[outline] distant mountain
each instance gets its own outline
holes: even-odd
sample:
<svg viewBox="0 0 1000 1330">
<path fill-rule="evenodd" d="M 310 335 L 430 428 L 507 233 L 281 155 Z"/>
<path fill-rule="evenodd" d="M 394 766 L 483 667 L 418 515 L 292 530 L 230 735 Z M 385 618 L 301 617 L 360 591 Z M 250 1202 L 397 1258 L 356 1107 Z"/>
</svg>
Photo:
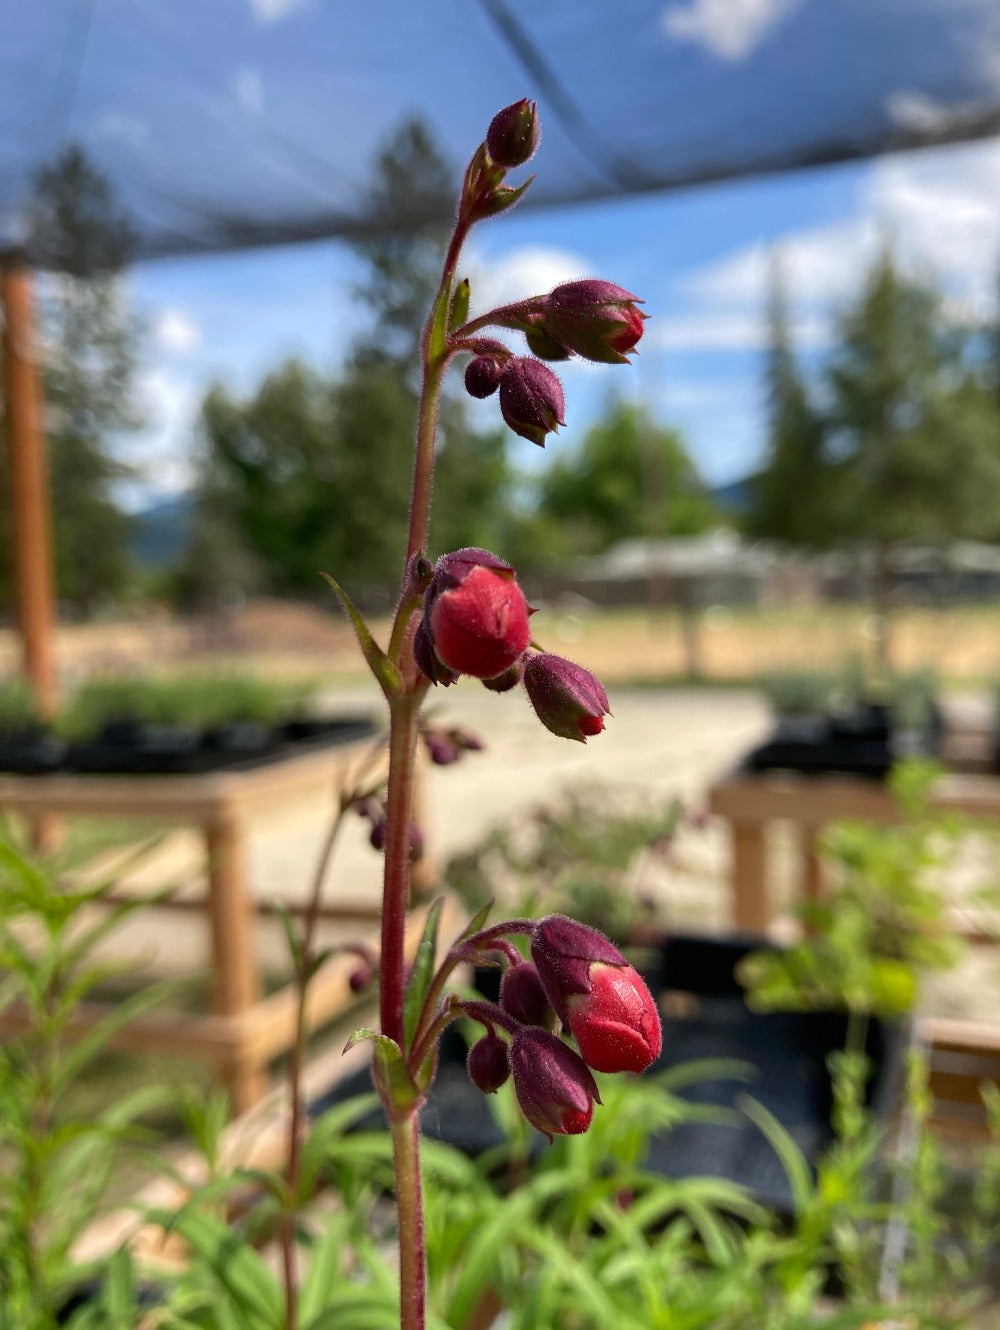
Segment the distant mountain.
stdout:
<svg viewBox="0 0 1000 1330">
<path fill-rule="evenodd" d="M 742 517 L 748 510 L 752 500 L 752 488 L 758 476 L 754 474 L 711 489 L 709 493 L 711 499 L 722 513 L 736 517 Z"/>
<path fill-rule="evenodd" d="M 181 494 L 160 501 L 134 514 L 131 553 L 137 564 L 153 568 L 167 567 L 177 562 L 184 551 L 190 538 L 194 512 L 194 497 L 188 494 Z"/>
</svg>

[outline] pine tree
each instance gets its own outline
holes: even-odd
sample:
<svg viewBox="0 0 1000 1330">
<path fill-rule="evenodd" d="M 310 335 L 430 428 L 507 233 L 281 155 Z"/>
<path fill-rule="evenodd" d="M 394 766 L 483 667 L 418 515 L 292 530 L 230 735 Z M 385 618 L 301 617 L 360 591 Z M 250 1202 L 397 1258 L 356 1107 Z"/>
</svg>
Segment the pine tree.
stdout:
<svg viewBox="0 0 1000 1330">
<path fill-rule="evenodd" d="M 59 595 L 88 607 L 121 591 L 127 578 L 129 521 L 116 499 L 115 487 L 132 473 L 112 452 L 112 438 L 139 425 L 134 388 L 137 327 L 129 314 L 120 277 L 132 240 L 127 221 L 117 210 L 109 185 L 78 147 L 71 147 L 36 177 L 30 218 L 31 260 L 47 272 L 41 284 L 40 321 L 45 358 L 44 379 L 57 586 Z"/>
<path fill-rule="evenodd" d="M 768 349 L 765 367 L 767 402 L 767 455 L 763 469 L 753 480 L 750 510 L 746 524 L 750 534 L 806 548 L 825 545 L 833 534 L 830 501 L 831 472 L 824 454 L 824 432 L 820 415 L 812 404 L 796 360 L 789 323 L 786 295 L 778 262 L 772 266 L 768 305 Z"/>
</svg>

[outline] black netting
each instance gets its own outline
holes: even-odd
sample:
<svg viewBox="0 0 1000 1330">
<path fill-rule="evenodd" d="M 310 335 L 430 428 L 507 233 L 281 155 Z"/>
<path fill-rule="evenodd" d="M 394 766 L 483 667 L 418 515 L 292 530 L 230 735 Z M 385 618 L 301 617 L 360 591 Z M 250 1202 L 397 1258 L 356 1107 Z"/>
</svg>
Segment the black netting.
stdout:
<svg viewBox="0 0 1000 1330">
<path fill-rule="evenodd" d="M 74 141 L 110 179 L 138 235 L 139 255 L 188 252 L 347 233 L 366 224 L 367 179 L 377 146 L 408 116 L 421 116 L 459 168 L 498 107 L 525 94 L 538 99 L 544 123 L 544 166 L 527 207 L 665 188 L 1000 132 L 1000 3 L 996 0 L 366 0 L 35 0 L 0 0 L 0 251 L 25 242 L 25 206 L 35 173 Z"/>
</svg>

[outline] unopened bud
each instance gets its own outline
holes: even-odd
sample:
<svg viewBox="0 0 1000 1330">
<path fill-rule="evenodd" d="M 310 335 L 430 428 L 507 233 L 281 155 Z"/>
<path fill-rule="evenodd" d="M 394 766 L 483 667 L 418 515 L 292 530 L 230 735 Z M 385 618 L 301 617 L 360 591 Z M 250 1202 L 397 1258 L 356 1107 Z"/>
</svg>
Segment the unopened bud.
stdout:
<svg viewBox="0 0 1000 1330">
<path fill-rule="evenodd" d="M 640 299 L 617 285 L 599 279 L 587 279 L 559 285 L 549 295 L 545 306 L 544 330 L 557 342 L 586 359 L 602 363 L 627 363 L 628 356 L 642 336 L 645 316 L 638 309 Z"/>
<path fill-rule="evenodd" d="M 499 386 L 502 372 L 500 364 L 494 358 L 485 356 L 475 356 L 467 365 L 464 378 L 466 390 L 473 398 L 484 399 L 492 395 Z"/>
<path fill-rule="evenodd" d="M 600 1103 L 600 1095 L 592 1074 L 583 1059 L 556 1036 L 547 1030 L 525 1026 L 515 1034 L 510 1045 L 509 1058 L 518 1103 L 526 1119 L 551 1140 L 555 1134 L 578 1134 L 589 1128 L 595 1103 Z"/>
<path fill-rule="evenodd" d="M 500 992 L 500 1006 L 516 1020 L 525 1025 L 549 1028 L 554 1024 L 555 1014 L 548 999 L 537 969 L 532 962 L 522 962 L 509 967 L 503 975 Z"/>
<path fill-rule="evenodd" d="M 507 671 L 523 655 L 529 643 L 528 608 L 512 568 L 487 551 L 469 547 L 441 557 L 437 564 L 433 582 L 425 597 L 423 619 L 414 641 L 415 658 L 422 671 L 435 682 L 445 681 L 448 673 L 490 679 Z"/>
<path fill-rule="evenodd" d="M 540 125 L 535 103 L 525 98 L 499 111 L 493 118 L 487 131 L 486 144 L 490 157 L 495 164 L 507 168 L 517 167 L 528 161 L 536 151 L 540 140 Z"/>
<path fill-rule="evenodd" d="M 531 655 L 524 664 L 524 685 L 539 720 L 554 734 L 583 742 L 604 730 L 604 716 L 611 713 L 606 690 L 596 677 L 583 667 L 551 653 L 540 652 Z"/>
<path fill-rule="evenodd" d="M 540 446 L 544 446 L 546 435 L 564 424 L 565 402 L 562 386 L 555 374 L 540 360 L 528 357 L 514 357 L 508 362 L 501 377 L 499 391 L 501 412 L 505 421 L 514 432 Z"/>
<path fill-rule="evenodd" d="M 642 1072 L 659 1056 L 662 1045 L 662 1030 L 656 1004 L 644 981 L 615 946 L 599 932 L 564 916 L 552 915 L 535 924 L 531 937 L 531 954 L 548 997 L 563 1023 L 570 1029 L 588 1066 L 607 1072 Z"/>
<path fill-rule="evenodd" d="M 471 1081 L 483 1092 L 489 1094 L 496 1093 L 507 1080 L 510 1074 L 510 1067 L 507 1045 L 495 1032 L 490 1031 L 470 1048 L 467 1060 L 467 1070 Z"/>
</svg>

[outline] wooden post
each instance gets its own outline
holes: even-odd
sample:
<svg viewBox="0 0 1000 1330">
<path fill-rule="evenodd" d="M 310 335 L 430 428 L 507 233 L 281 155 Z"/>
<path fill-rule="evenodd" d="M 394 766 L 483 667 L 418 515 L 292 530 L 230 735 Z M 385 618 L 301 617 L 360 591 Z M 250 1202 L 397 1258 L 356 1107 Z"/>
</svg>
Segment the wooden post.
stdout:
<svg viewBox="0 0 1000 1330">
<path fill-rule="evenodd" d="M 739 931 L 766 934 L 771 920 L 767 886 L 765 824 L 759 821 L 734 821 L 732 825 L 732 865 L 733 921 Z"/>
<path fill-rule="evenodd" d="M 240 1016 L 250 1013 L 260 995 L 253 908 L 245 884 L 241 827 L 235 814 L 227 813 L 205 828 L 209 881 L 209 906 L 212 942 L 213 980 L 213 1005 L 217 1015 Z M 252 1059 L 238 1051 L 223 1071 L 234 1114 L 242 1114 L 258 1102 L 268 1088 L 266 1074 Z"/>
<path fill-rule="evenodd" d="M 53 650 L 54 604 L 49 494 L 44 441 L 41 425 L 41 393 L 36 360 L 31 279 L 28 269 L 9 261 L 0 263 L 0 303 L 3 313 L 3 361 L 14 546 L 17 614 L 23 643 L 24 666 L 42 715 L 51 716 L 58 702 Z"/>
</svg>

